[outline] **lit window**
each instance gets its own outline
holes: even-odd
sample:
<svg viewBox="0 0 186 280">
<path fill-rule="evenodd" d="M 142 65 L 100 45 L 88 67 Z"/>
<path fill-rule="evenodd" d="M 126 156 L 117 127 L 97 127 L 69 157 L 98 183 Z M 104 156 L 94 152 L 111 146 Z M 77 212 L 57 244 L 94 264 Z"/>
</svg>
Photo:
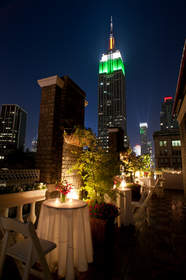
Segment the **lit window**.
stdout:
<svg viewBox="0 0 186 280">
<path fill-rule="evenodd" d="M 167 146 L 167 141 L 160 141 L 159 143 L 160 147 L 164 147 Z"/>
<path fill-rule="evenodd" d="M 172 146 L 181 146 L 181 141 L 179 140 L 172 140 Z"/>
</svg>

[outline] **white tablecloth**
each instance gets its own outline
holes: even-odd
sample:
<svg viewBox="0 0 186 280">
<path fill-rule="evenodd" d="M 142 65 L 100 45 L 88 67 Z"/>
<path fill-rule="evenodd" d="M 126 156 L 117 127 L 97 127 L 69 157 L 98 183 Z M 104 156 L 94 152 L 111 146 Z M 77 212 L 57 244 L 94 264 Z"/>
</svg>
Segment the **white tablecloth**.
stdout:
<svg viewBox="0 0 186 280">
<path fill-rule="evenodd" d="M 127 226 L 133 224 L 132 206 L 131 203 L 131 189 L 125 188 L 124 190 L 119 189 L 118 191 L 117 198 L 117 205 L 120 209 L 120 215 L 119 215 L 117 220 L 118 222 L 118 227 L 122 226 L 120 225 Z"/>
<path fill-rule="evenodd" d="M 56 199 L 51 199 L 45 201 L 42 205 L 38 224 L 37 233 L 39 237 L 56 243 L 57 248 L 52 251 L 47 255 L 47 259 L 50 269 L 53 270 L 58 266 L 58 275 L 62 277 L 66 276 L 66 279 L 74 279 L 74 267 L 76 267 L 78 271 L 83 272 L 88 270 L 88 263 L 93 262 L 93 254 L 91 233 L 88 207 L 85 202 L 77 200 L 71 203 L 62 203 L 58 202 L 56 205 Z"/>
</svg>

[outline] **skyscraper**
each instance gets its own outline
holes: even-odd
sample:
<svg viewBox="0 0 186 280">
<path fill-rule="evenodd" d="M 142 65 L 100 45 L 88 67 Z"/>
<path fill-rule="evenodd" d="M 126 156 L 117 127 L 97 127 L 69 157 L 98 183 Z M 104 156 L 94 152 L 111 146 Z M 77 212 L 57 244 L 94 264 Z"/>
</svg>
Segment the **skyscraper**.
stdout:
<svg viewBox="0 0 186 280">
<path fill-rule="evenodd" d="M 0 159 L 5 159 L 6 156 L 9 152 L 20 149 L 24 150 L 25 140 L 26 128 L 26 124 L 27 114 L 20 106 L 13 104 L 5 104 L 7 105 L 2 105 L 0 119 Z"/>
<path fill-rule="evenodd" d="M 148 125 L 145 121 L 144 123 L 141 123 L 139 124 L 140 128 L 140 134 L 141 150 L 141 154 L 147 154 L 149 153 L 148 144 L 148 138 L 147 133 Z"/>
<path fill-rule="evenodd" d="M 176 118 L 175 119 L 172 115 L 173 99 L 172 97 L 164 97 L 164 101 L 161 106 L 160 119 L 160 129 L 163 130 L 167 129 L 178 128 L 178 124 Z"/>
<path fill-rule="evenodd" d="M 32 143 L 31 150 L 33 152 L 37 152 L 37 138 L 33 138 L 32 142 L 31 145 Z"/>
<path fill-rule="evenodd" d="M 109 141 L 108 128 L 119 128 L 123 130 L 124 140 L 123 138 L 124 147 L 128 146 L 127 130 L 126 115 L 126 109 L 125 86 L 125 69 L 124 65 L 120 51 L 115 48 L 115 43 L 113 34 L 113 30 L 112 17 L 111 18 L 110 32 L 109 45 L 109 50 L 103 54 L 99 63 L 99 74 L 98 97 L 98 134 L 99 142 L 103 148 L 108 149 L 109 147 Z"/>
</svg>

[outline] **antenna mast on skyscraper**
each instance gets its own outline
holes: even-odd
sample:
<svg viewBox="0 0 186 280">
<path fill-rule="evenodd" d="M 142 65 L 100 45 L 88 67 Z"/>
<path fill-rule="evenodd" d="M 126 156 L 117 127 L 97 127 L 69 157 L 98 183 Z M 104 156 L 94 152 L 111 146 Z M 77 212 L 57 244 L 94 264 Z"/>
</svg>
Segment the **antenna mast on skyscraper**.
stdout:
<svg viewBox="0 0 186 280">
<path fill-rule="evenodd" d="M 113 29 L 112 16 L 111 17 L 110 30 L 110 35 L 113 35 Z"/>
<path fill-rule="evenodd" d="M 109 47 L 109 51 L 110 50 L 114 49 L 114 42 L 113 31 L 113 27 L 112 16 L 111 16 L 110 31 Z"/>
</svg>

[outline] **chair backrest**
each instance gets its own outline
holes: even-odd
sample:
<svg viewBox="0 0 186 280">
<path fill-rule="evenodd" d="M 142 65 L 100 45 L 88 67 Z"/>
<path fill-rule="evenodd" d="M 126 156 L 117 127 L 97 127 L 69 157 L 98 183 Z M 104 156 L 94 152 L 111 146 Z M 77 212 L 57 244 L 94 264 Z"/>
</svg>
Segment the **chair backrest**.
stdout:
<svg viewBox="0 0 186 280">
<path fill-rule="evenodd" d="M 45 276 L 45 280 L 51 279 L 51 275 L 46 261 L 44 257 L 44 255 L 52 250 L 57 246 L 53 243 L 54 244 L 48 244 L 44 251 L 43 250 L 39 239 L 36 234 L 34 226 L 32 222 L 24 223 L 18 221 L 10 218 L 0 217 L 0 223 L 2 227 L 3 227 L 5 231 L 3 248 L 1 253 L 0 260 L 0 278 L 1 278 L 3 262 L 4 262 L 4 257 L 7 247 L 8 240 L 9 234 L 12 230 L 13 231 L 17 233 L 21 233 L 25 237 L 27 237 L 29 242 L 27 248 L 26 248 L 28 255 L 25 260 L 26 266 L 24 274 L 24 279 L 28 279 L 28 275 L 30 267 L 30 263 L 35 260 L 34 259 L 34 255 L 37 255 L 37 259 L 39 259 L 43 267 L 43 272 Z M 48 243 L 50 241 L 44 240 Z"/>
<path fill-rule="evenodd" d="M 23 223 L 16 220 L 4 217 L 0 217 L 0 221 L 2 228 L 6 231 L 14 231 L 14 232 L 23 234 L 26 237 L 30 237 L 30 227 L 31 223 Z"/>
<path fill-rule="evenodd" d="M 20 234 L 20 232 L 23 236 L 31 239 L 36 249 L 38 254 L 40 255 L 41 248 L 34 226 L 32 222 L 23 223 L 19 221 L 12 219 L 13 218 L 0 217 L 0 223 L 5 231 L 9 231 L 7 232 L 13 231 Z"/>
</svg>

